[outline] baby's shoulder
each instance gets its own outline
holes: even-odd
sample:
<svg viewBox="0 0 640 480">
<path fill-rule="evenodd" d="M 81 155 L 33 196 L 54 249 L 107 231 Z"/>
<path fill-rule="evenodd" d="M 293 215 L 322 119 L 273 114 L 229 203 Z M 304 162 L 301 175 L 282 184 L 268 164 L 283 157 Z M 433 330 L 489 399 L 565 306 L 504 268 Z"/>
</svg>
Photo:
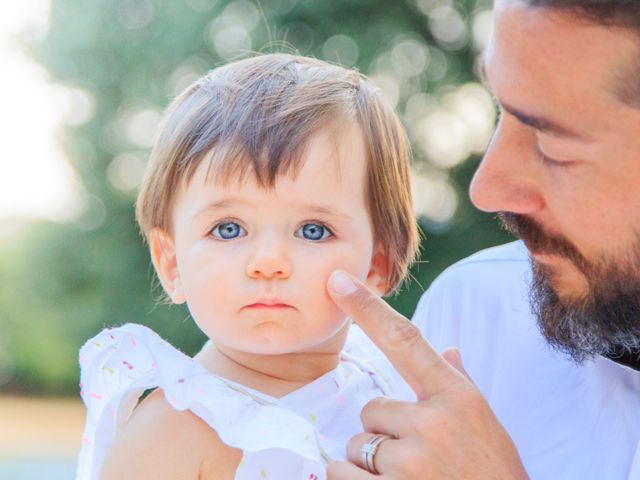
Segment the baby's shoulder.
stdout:
<svg viewBox="0 0 640 480">
<path fill-rule="evenodd" d="M 211 480 L 230 480 L 234 478 L 235 472 L 243 453 L 224 444 L 214 430 L 190 410 L 179 411 L 172 407 L 166 399 L 162 390 L 156 389 L 138 405 L 118 433 L 115 441 L 107 453 L 101 472 L 101 480 L 152 478 L 160 480 L 177 478 Z"/>
</svg>

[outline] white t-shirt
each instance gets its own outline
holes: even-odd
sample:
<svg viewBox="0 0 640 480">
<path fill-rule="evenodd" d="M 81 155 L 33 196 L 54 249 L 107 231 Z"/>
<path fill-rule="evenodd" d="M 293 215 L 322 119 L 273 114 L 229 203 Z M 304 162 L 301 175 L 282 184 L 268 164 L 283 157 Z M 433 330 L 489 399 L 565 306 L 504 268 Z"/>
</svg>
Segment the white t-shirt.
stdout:
<svg viewBox="0 0 640 480">
<path fill-rule="evenodd" d="M 520 241 L 480 252 L 450 267 L 433 284 L 421 300 L 414 315 L 414 320 L 435 348 L 441 351 L 450 346 L 459 346 L 465 368 L 515 442 L 527 471 L 532 479 L 596 480 L 640 479 L 640 373 L 602 357 L 577 365 L 564 355 L 552 349 L 541 335 L 528 303 L 530 266 L 526 249 Z"/>
</svg>

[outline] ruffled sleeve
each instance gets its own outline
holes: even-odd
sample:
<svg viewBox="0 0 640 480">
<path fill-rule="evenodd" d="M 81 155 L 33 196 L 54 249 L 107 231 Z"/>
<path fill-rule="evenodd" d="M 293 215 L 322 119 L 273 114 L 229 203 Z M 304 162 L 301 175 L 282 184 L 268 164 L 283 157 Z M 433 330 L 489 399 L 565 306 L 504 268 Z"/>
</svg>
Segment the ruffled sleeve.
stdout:
<svg viewBox="0 0 640 480">
<path fill-rule="evenodd" d="M 121 327 L 104 330 L 85 344 L 80 351 L 81 381 L 81 396 L 87 408 L 87 418 L 78 465 L 77 480 L 97 480 L 106 453 L 115 439 L 118 429 L 127 419 L 144 391 L 156 387 L 161 388 L 168 402 L 177 410 L 191 410 L 215 430 L 225 444 L 243 450 L 243 458 L 235 475 L 236 480 L 254 480 L 264 478 L 272 480 L 326 480 L 326 464 L 331 461 L 324 452 L 322 436 L 309 421 L 277 403 L 275 399 L 262 398 L 243 390 L 208 372 L 201 365 L 160 338 L 155 332 L 141 325 L 127 324 Z"/>
</svg>

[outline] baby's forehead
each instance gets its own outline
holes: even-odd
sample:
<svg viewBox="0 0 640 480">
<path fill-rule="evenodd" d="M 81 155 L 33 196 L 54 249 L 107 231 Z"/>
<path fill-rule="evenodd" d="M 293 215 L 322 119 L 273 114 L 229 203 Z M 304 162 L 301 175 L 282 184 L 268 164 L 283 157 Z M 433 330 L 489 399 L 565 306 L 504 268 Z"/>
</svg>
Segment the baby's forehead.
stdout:
<svg viewBox="0 0 640 480">
<path fill-rule="evenodd" d="M 276 152 L 260 147 L 251 152 L 242 144 L 232 144 L 213 147 L 203 156 L 196 168 L 187 173 L 183 179 L 183 186 L 195 180 L 215 186 L 236 188 L 250 182 L 265 190 L 276 190 L 278 183 L 296 182 L 307 176 L 313 176 L 319 179 L 328 177 L 335 182 L 342 182 L 346 180 L 353 184 L 363 181 L 367 165 L 366 150 L 360 129 L 356 122 L 346 122 L 340 129 L 325 127 L 317 129 L 306 140 L 291 148 Z"/>
</svg>

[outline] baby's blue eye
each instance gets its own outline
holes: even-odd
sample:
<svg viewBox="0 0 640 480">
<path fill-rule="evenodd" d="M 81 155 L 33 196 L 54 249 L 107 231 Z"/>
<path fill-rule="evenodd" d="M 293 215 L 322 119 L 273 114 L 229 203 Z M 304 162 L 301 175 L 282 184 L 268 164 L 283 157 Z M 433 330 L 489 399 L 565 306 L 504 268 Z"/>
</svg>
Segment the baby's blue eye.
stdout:
<svg viewBox="0 0 640 480">
<path fill-rule="evenodd" d="M 300 228 L 296 234 L 308 240 L 316 241 L 323 240 L 333 235 L 331 231 L 326 227 L 320 224 L 314 223 L 307 223 Z"/>
<path fill-rule="evenodd" d="M 238 223 L 234 222 L 225 222 L 217 225 L 212 229 L 211 233 L 216 237 L 223 240 L 230 240 L 242 236 L 246 235 L 246 231 Z"/>
</svg>

